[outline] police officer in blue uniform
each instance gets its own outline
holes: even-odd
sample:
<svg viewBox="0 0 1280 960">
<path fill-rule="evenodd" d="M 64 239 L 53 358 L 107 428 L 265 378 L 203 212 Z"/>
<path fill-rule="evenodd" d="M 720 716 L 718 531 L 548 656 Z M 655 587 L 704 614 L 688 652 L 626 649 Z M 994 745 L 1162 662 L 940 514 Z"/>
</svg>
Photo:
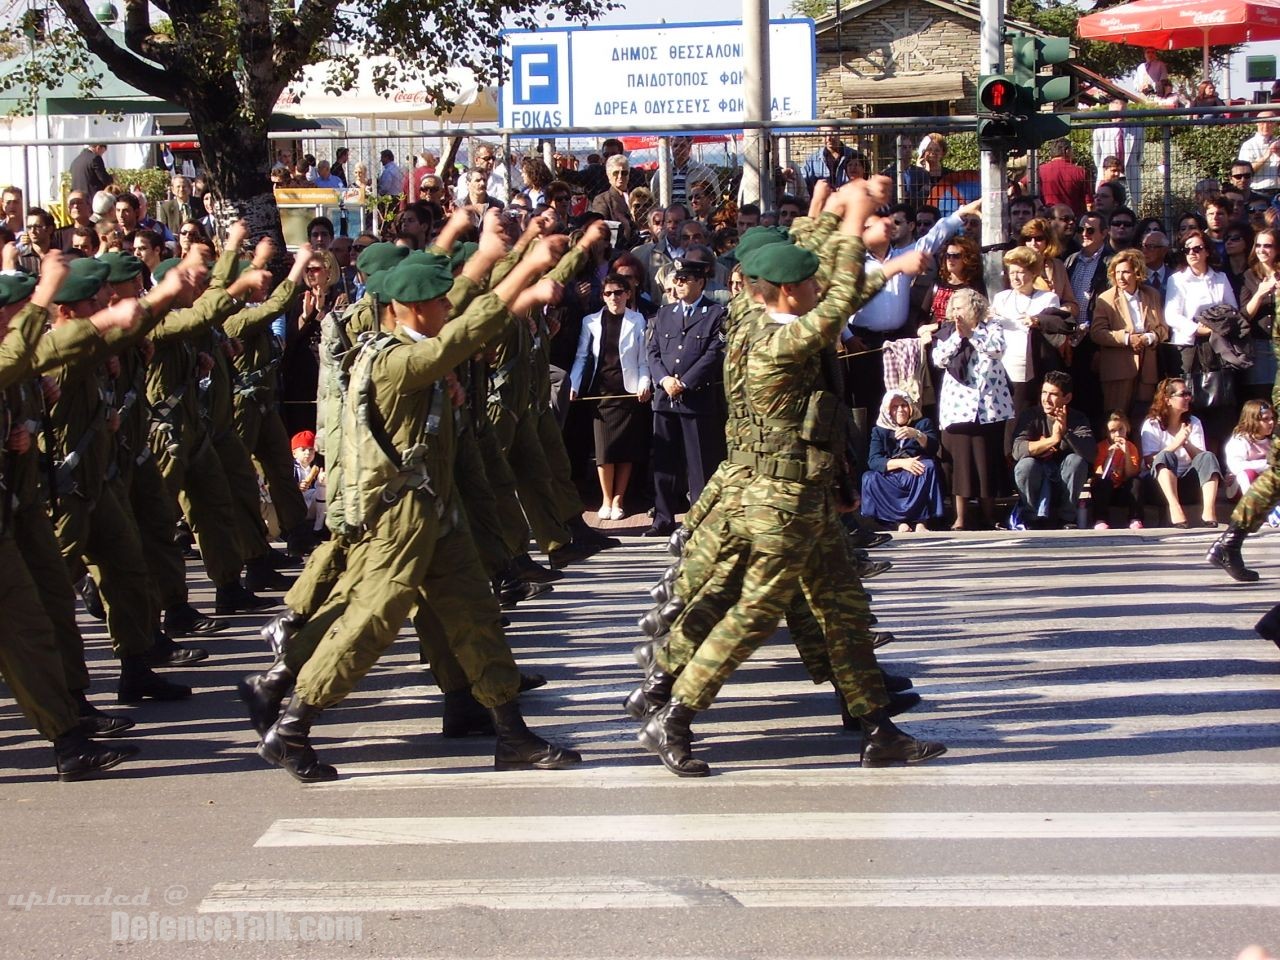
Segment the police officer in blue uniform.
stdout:
<svg viewBox="0 0 1280 960">
<path fill-rule="evenodd" d="M 691 251 L 689 256 L 674 260 L 672 272 L 676 302 L 663 306 L 650 323 L 649 368 L 654 388 L 653 466 L 655 493 L 654 523 L 644 536 L 667 537 L 675 528 L 675 516 L 684 494 L 692 504 L 725 455 L 725 423 L 722 380 L 724 307 L 703 295 L 714 265 L 698 251 Z"/>
</svg>

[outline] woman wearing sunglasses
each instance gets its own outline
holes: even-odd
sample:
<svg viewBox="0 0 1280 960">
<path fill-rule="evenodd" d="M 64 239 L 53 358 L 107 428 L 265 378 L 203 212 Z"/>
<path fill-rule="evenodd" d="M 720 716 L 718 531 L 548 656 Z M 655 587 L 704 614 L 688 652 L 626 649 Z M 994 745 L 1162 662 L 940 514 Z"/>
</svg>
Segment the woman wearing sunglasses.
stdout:
<svg viewBox="0 0 1280 960">
<path fill-rule="evenodd" d="M 1207 449 L 1203 427 L 1199 419 L 1191 414 L 1191 391 L 1187 382 L 1179 378 L 1168 378 L 1158 383 L 1150 409 L 1141 429 L 1141 445 L 1145 475 L 1150 477 L 1167 506 L 1172 527 L 1183 528 L 1190 526 L 1183 503 L 1191 503 L 1198 488 L 1200 494 L 1202 526 L 1216 527 L 1215 503 L 1221 476 L 1221 469 L 1217 457 Z M 1148 502 L 1158 502 L 1148 492 Z"/>
<path fill-rule="evenodd" d="M 1254 342 L 1254 365 L 1246 373 L 1246 397 L 1270 400 L 1278 363 L 1270 343 L 1275 333 L 1273 329 L 1277 292 L 1280 287 L 1280 230 L 1267 228 L 1257 232 L 1254 240 L 1250 266 L 1245 272 L 1240 297 L 1241 312 L 1249 322 Z"/>
<path fill-rule="evenodd" d="M 1184 372 L 1188 370 L 1198 337 L 1208 337 L 1211 332 L 1207 326 L 1198 322 L 1197 315 L 1202 308 L 1225 303 L 1235 307 L 1238 303 L 1226 276 L 1209 265 L 1210 246 L 1205 234 L 1197 229 L 1187 233 L 1183 241 L 1183 252 L 1186 258 L 1186 267 L 1169 276 L 1165 304 L 1165 320 L 1170 329 L 1170 342 L 1179 348 Z"/>
</svg>

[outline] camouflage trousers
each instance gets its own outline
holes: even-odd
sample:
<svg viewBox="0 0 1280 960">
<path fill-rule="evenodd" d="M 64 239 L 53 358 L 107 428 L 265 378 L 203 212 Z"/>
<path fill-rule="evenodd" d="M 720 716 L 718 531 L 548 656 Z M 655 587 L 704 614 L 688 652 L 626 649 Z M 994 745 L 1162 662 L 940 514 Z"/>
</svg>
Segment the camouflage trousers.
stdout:
<svg viewBox="0 0 1280 960">
<path fill-rule="evenodd" d="M 658 655 L 658 665 L 666 672 L 679 674 L 672 696 L 693 709 L 707 709 L 732 671 L 772 635 L 780 618 L 786 616 L 807 669 L 816 683 L 833 681 L 853 715 L 861 715 L 888 702 L 872 647 L 869 604 L 853 567 L 838 519 L 829 506 L 816 516 L 800 516 L 771 508 L 769 490 L 751 492 L 753 487 L 777 484 L 767 478 L 737 477 L 727 470 L 718 484 L 719 503 L 699 512 L 701 521 L 689 543 L 675 593 L 687 602 Z"/>
<path fill-rule="evenodd" d="M 1231 517 L 1231 524 L 1245 529 L 1250 533 L 1255 533 L 1261 528 L 1267 517 L 1280 502 L 1280 442 L 1274 445 L 1268 458 L 1268 469 L 1258 476 L 1236 506 Z"/>
</svg>

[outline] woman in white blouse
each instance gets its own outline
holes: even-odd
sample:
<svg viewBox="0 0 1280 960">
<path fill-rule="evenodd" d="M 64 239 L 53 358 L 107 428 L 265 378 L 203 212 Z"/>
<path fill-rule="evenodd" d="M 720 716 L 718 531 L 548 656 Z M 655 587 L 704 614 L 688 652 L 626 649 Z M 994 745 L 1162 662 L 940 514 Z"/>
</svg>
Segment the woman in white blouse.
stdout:
<svg viewBox="0 0 1280 960">
<path fill-rule="evenodd" d="M 1014 416 L 1008 378 L 1000 359 L 1005 350 L 1004 332 L 998 320 L 988 317 L 989 302 L 973 289 L 965 288 L 953 292 L 946 308 L 946 320 L 933 351 L 933 364 L 945 372 L 939 391 L 939 423 L 943 431 L 942 444 L 951 461 L 951 488 L 955 498 L 956 518 L 953 529 L 966 528 L 968 500 L 977 496 L 984 515 L 983 523 L 989 527 L 994 524 L 994 500 L 1003 466 L 1003 425 Z"/>
<path fill-rule="evenodd" d="M 626 307 L 632 288 L 627 278 L 610 272 L 602 284 L 603 309 L 584 317 L 575 359 L 570 374 L 570 399 L 575 400 L 581 396 L 606 397 L 593 402 L 595 454 L 603 502 L 597 515 L 602 519 L 623 520 L 623 502 L 634 462 L 645 457 L 649 443 L 648 428 L 651 422 L 646 404 L 652 393 L 645 340 L 646 322 L 642 314 Z M 584 391 L 588 360 L 592 362 L 593 372 Z"/>
<path fill-rule="evenodd" d="M 1145 470 L 1154 480 L 1168 507 L 1173 527 L 1185 528 L 1190 526 L 1182 500 L 1190 500 L 1197 485 L 1200 491 L 1202 525 L 1216 528 L 1215 503 L 1221 476 L 1221 469 L 1217 457 L 1207 450 L 1203 426 L 1198 418 L 1190 414 L 1191 390 L 1186 380 L 1168 377 L 1157 385 L 1151 408 L 1141 428 L 1141 448 Z"/>
<path fill-rule="evenodd" d="M 1183 249 L 1188 266 L 1169 276 L 1165 298 L 1165 320 L 1170 330 L 1170 343 L 1179 348 L 1183 363 L 1183 373 L 1187 370 L 1198 335 L 1209 336 L 1210 330 L 1195 319 L 1200 308 L 1226 303 L 1234 307 L 1237 301 L 1226 276 L 1210 267 L 1209 262 L 1210 248 L 1208 238 L 1197 229 L 1186 233 Z"/>
</svg>

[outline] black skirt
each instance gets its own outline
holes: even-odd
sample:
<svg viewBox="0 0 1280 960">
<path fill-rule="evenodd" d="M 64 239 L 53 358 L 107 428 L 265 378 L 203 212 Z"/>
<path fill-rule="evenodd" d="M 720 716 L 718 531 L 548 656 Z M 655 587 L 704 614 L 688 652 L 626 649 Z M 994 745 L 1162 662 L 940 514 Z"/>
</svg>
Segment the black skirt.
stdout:
<svg viewBox="0 0 1280 960">
<path fill-rule="evenodd" d="M 640 402 L 632 396 L 605 400 L 593 401 L 593 426 L 596 460 L 597 464 L 633 463 L 646 459 L 651 439 L 652 417 L 649 405 Z"/>
</svg>

